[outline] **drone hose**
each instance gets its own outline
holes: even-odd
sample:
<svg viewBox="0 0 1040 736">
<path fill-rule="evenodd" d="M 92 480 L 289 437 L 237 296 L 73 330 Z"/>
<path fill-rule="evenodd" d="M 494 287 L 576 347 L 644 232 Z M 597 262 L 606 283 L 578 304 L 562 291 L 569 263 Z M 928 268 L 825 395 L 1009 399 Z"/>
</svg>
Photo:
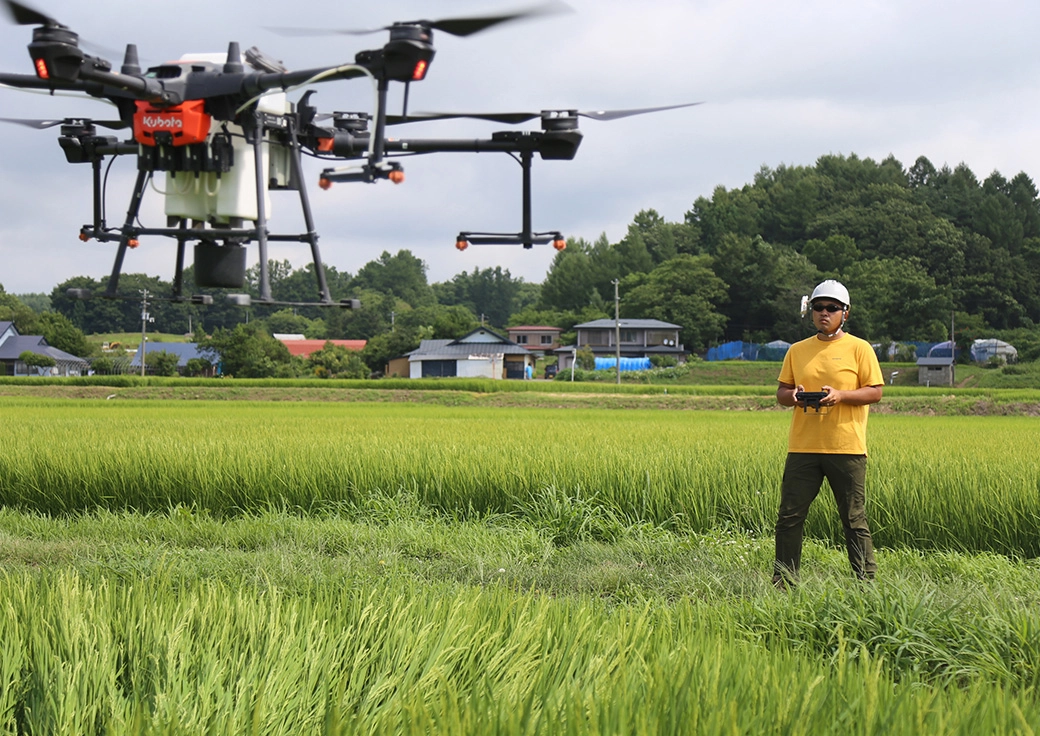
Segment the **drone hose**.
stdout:
<svg viewBox="0 0 1040 736">
<path fill-rule="evenodd" d="M 349 71 L 360 71 L 370 78 L 375 89 L 375 106 L 378 112 L 378 82 L 370 70 L 362 66 L 353 64 L 348 64 L 318 72 L 302 82 L 283 88 L 287 93 L 320 81 L 330 76 Z M 265 90 L 252 97 L 235 110 L 236 117 L 262 97 L 269 90 Z M 371 158 L 374 153 L 375 141 L 374 136 L 370 138 L 367 157 Z"/>
</svg>

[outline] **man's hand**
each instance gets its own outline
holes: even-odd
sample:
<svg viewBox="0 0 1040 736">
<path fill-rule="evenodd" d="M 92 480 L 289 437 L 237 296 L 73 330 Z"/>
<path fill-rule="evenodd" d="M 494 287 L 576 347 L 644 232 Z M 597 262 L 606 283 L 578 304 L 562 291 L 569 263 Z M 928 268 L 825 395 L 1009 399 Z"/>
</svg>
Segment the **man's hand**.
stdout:
<svg viewBox="0 0 1040 736">
<path fill-rule="evenodd" d="M 804 391 L 804 386 L 800 385 L 796 386 L 788 384 L 780 383 L 776 392 L 777 400 L 780 405 L 789 407 L 800 406 L 805 406 L 796 400 L 796 394 Z"/>
<path fill-rule="evenodd" d="M 826 385 L 821 388 L 828 393 L 820 402 L 821 406 L 829 407 L 842 403 L 859 406 L 872 404 L 880 401 L 882 397 L 882 385 L 866 386 L 852 390 L 840 390 Z"/>
</svg>

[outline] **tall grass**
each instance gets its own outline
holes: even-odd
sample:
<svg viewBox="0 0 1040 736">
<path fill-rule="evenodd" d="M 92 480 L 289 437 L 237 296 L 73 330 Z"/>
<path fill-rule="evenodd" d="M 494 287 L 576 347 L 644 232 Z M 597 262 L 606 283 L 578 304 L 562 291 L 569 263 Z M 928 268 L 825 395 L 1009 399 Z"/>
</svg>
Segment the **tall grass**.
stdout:
<svg viewBox="0 0 1040 736">
<path fill-rule="evenodd" d="M 4 452 L 0 454 L 0 504 L 58 515 L 95 508 L 161 510 L 180 505 L 228 516 L 272 507 L 311 511 L 406 492 L 432 510 L 462 518 L 497 513 L 527 515 L 609 533 L 611 524 L 649 523 L 696 531 L 726 526 L 767 534 L 773 526 L 789 416 L 776 412 L 677 412 L 453 408 L 401 405 L 248 404 L 25 401 L 1 399 Z M 906 417 L 872 416 L 868 502 L 879 545 L 987 551 L 1016 555 L 1040 556 L 1040 456 L 1035 451 L 1040 435 L 1035 420 L 1027 417 Z M 841 535 L 829 499 L 815 505 L 807 526 L 809 534 L 837 540 Z"/>
<path fill-rule="evenodd" d="M 1040 712 L 1031 691 L 975 681 L 930 685 L 911 671 L 894 680 L 881 659 L 841 635 L 824 671 L 814 655 L 782 647 L 757 647 L 742 635 L 729 612 L 686 600 L 672 604 L 614 607 L 583 597 L 560 599 L 495 586 L 479 589 L 394 582 L 368 590 L 319 588 L 296 596 L 156 573 L 119 585 L 77 572 L 0 575 L 0 598 L 7 607 L 1 621 L 0 729 L 9 733 L 373 733 L 531 734 L 586 733 L 720 734 L 725 733 L 993 733 L 1028 732 L 1040 727 Z"/>
<path fill-rule="evenodd" d="M 307 389 L 372 391 L 447 392 L 480 394 L 513 393 L 620 395 L 660 395 L 774 397 L 778 364 L 765 373 L 755 371 L 745 375 L 736 364 L 725 368 L 737 375 L 708 372 L 691 383 L 624 383 L 620 385 L 611 382 L 531 381 L 496 380 L 480 378 L 386 379 L 379 380 L 298 378 L 286 379 L 209 378 L 140 376 L 131 374 L 66 377 L 18 377 L 0 376 L 0 385 L 28 388 L 47 386 L 83 387 L 202 389 L 231 393 L 246 389 Z M 885 386 L 885 398 L 926 398 L 925 406 L 933 406 L 936 400 L 962 401 L 969 404 L 968 399 L 989 399 L 999 404 L 1018 402 L 1032 404 L 1040 403 L 1040 390 L 1032 373 L 1008 374 L 1003 382 L 991 381 L 969 388 L 928 387 L 913 385 Z M 987 377 L 999 374 L 986 372 Z"/>
</svg>

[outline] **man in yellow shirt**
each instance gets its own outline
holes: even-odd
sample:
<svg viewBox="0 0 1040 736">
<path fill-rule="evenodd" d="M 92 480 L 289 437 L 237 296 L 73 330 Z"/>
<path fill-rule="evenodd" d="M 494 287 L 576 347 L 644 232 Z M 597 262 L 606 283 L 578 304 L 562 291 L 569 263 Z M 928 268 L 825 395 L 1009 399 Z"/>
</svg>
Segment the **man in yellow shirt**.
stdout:
<svg viewBox="0 0 1040 736">
<path fill-rule="evenodd" d="M 774 585 L 783 588 L 797 580 L 801 557 L 804 521 L 825 477 L 835 499 L 843 527 L 850 564 L 857 578 L 872 579 L 876 572 L 873 544 L 865 510 L 866 432 L 869 405 L 881 400 L 884 381 L 875 352 L 867 342 L 843 331 L 851 304 L 847 289 L 835 280 L 821 282 L 811 295 L 812 318 L 818 334 L 792 345 L 785 357 L 778 381 L 777 400 L 783 406 L 796 407 L 791 425 L 775 537 Z M 818 402 L 801 396 L 804 392 L 819 392 Z"/>
</svg>

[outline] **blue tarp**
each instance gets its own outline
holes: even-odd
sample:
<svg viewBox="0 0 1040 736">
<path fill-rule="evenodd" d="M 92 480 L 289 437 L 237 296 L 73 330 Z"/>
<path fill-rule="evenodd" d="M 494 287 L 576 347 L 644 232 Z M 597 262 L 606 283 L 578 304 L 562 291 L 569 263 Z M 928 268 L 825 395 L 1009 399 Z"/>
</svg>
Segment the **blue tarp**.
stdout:
<svg viewBox="0 0 1040 736">
<path fill-rule="evenodd" d="M 944 342 L 936 343 L 927 351 L 927 355 L 924 357 L 934 358 L 951 357 L 951 344 L 949 340 Z M 960 348 L 955 348 L 954 357 L 959 356 L 961 352 Z"/>
<path fill-rule="evenodd" d="M 707 355 L 707 361 L 735 360 L 744 359 L 743 354 L 744 343 L 740 341 L 733 341 L 709 349 Z"/>
<path fill-rule="evenodd" d="M 622 372 L 627 371 L 649 370 L 652 366 L 649 358 L 644 357 L 640 358 L 628 358 L 622 357 L 620 360 L 620 369 Z M 600 370 L 615 369 L 616 365 L 616 358 L 595 357 L 595 370 Z"/>
<path fill-rule="evenodd" d="M 709 361 L 736 360 L 745 360 L 749 361 L 760 360 L 782 360 L 789 346 L 778 348 L 773 347 L 776 341 L 765 346 L 755 343 L 739 341 L 733 341 L 709 349 L 705 358 Z"/>
<path fill-rule="evenodd" d="M 780 340 L 775 340 L 761 346 L 758 352 L 757 359 L 765 361 L 782 361 L 791 345 L 790 343 Z"/>
</svg>

